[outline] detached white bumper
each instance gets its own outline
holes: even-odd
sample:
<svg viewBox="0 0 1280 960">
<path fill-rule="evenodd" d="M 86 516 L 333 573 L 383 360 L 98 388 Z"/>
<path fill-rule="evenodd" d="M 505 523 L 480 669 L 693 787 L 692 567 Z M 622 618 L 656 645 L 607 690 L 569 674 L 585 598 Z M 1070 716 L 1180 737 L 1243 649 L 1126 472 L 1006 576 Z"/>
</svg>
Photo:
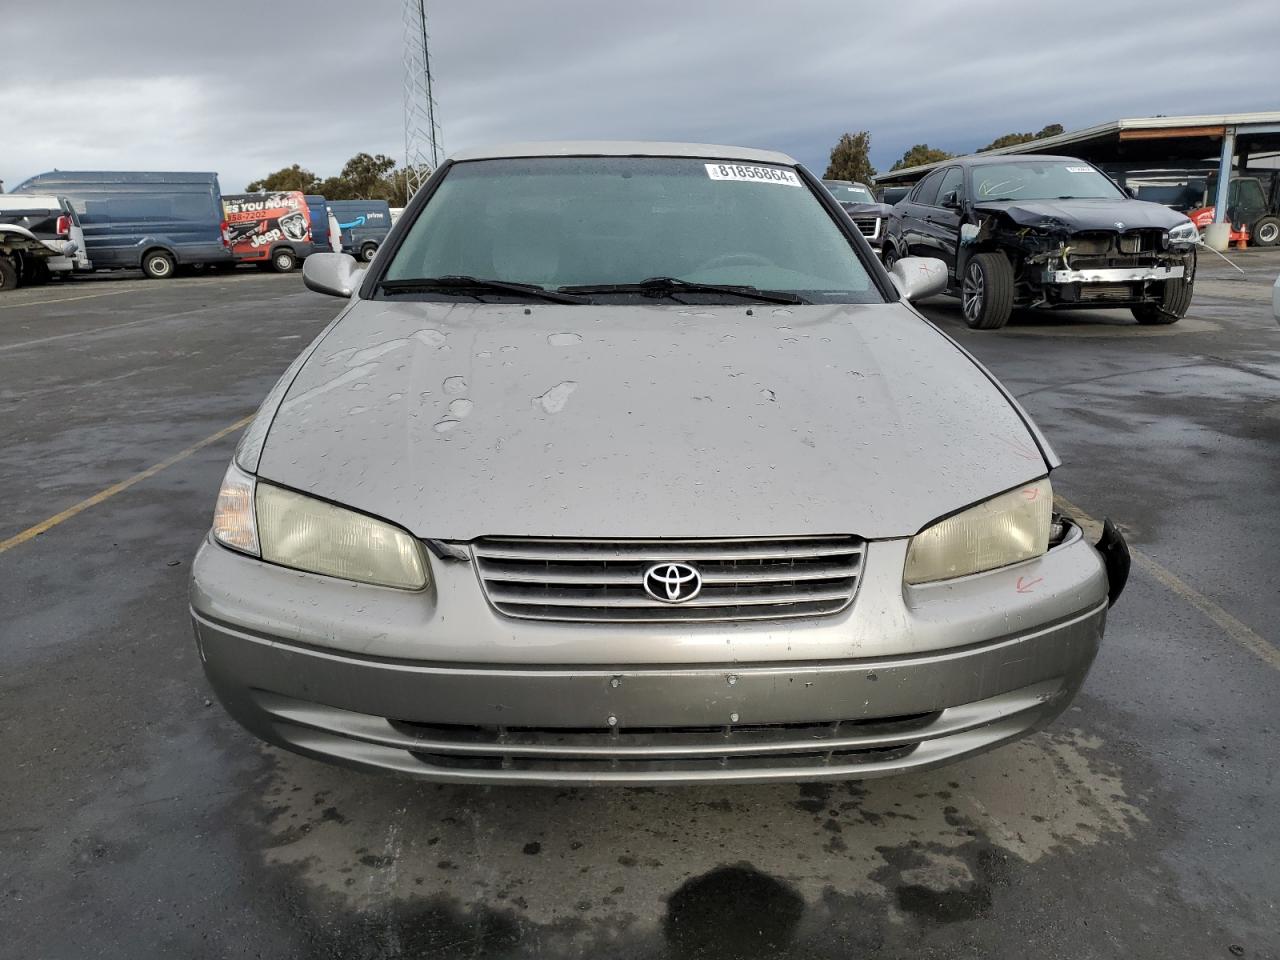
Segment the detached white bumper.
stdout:
<svg viewBox="0 0 1280 960">
<path fill-rule="evenodd" d="M 1160 281 L 1184 277 L 1184 266 L 1166 267 L 1112 268 L 1078 270 L 1049 270 L 1045 272 L 1044 282 L 1057 284 L 1076 283 L 1108 283 L 1142 281 Z"/>
</svg>

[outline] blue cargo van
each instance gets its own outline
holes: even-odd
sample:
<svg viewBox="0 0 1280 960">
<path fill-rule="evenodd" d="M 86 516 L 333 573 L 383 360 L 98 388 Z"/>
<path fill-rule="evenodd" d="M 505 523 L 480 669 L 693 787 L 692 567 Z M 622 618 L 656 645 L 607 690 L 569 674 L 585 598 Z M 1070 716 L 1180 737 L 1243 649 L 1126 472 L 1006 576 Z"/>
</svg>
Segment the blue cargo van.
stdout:
<svg viewBox="0 0 1280 960">
<path fill-rule="evenodd" d="M 81 220 L 87 251 L 96 268 L 141 269 L 149 278 L 171 278 L 179 266 L 234 264 L 217 175 L 209 172 L 150 172 L 54 171 L 38 175 L 17 186 L 16 193 L 54 194 L 67 197 Z"/>
<path fill-rule="evenodd" d="M 313 248 L 312 252 L 340 252 L 331 245 L 326 199 L 319 195 L 306 195 L 305 199 L 309 210 L 311 227 L 311 235 Z"/>
<path fill-rule="evenodd" d="M 328 207 L 334 214 L 341 230 L 341 251 L 348 253 L 365 262 L 370 262 L 389 231 L 391 224 L 390 208 L 386 201 L 376 200 L 328 200 Z"/>
</svg>

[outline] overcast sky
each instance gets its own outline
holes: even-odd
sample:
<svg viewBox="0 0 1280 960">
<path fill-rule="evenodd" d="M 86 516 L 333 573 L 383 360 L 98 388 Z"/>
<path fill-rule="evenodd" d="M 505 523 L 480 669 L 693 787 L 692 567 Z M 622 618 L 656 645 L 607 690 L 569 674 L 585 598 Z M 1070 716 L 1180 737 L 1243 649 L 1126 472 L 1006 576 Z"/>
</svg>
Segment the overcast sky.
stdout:
<svg viewBox="0 0 1280 960">
<path fill-rule="evenodd" d="M 834 0 L 629 0 L 428 0 L 436 92 L 446 151 L 505 140 L 591 138 L 700 140 L 773 148 L 790 153 L 821 174 L 831 146 L 843 131 L 871 131 L 873 163 L 882 170 L 917 141 L 961 153 L 1003 134 L 1059 122 L 1072 129 L 1119 117 L 1280 109 L 1280 86 L 1275 72 L 1280 26 L 1275 0 L 1026 3 L 1001 0 L 857 3 Z M 0 4 L 0 176 L 10 187 L 44 169 L 213 169 L 227 191 L 294 161 L 324 177 L 361 150 L 403 158 L 401 0 L 247 3 L 43 1 Z"/>
</svg>

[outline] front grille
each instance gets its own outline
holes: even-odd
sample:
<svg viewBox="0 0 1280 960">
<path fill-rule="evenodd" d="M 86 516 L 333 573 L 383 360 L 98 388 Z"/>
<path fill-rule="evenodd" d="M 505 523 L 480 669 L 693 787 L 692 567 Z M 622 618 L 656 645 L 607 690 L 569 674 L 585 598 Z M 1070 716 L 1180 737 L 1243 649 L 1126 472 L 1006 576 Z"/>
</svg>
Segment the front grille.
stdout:
<svg viewBox="0 0 1280 960">
<path fill-rule="evenodd" d="M 848 535 L 787 538 L 702 540 L 619 540 L 528 538 L 485 538 L 472 543 L 472 552 L 487 598 L 500 613 L 517 618 L 580 622 L 665 622 L 758 620 L 828 615 L 842 610 L 852 601 L 861 569 L 864 542 Z M 673 604 L 652 599 L 643 586 L 647 569 L 667 562 L 691 564 L 701 575 L 702 591 L 693 599 Z"/>
<path fill-rule="evenodd" d="M 1092 267 L 1114 267 L 1147 265 L 1153 263 L 1164 248 L 1163 231 L 1139 230 L 1120 234 L 1108 232 L 1093 232 L 1074 235 L 1066 243 L 1068 260 L 1072 269 L 1084 269 Z"/>
<path fill-rule="evenodd" d="M 740 724 L 722 726 L 558 728 L 506 727 L 388 721 L 393 730 L 408 737 L 397 744 L 431 766 L 456 769 L 590 772 L 604 770 L 643 772 L 717 769 L 766 769 L 856 764 L 905 757 L 915 750 L 923 731 L 941 715 L 936 712 L 908 716 L 812 723 Z"/>
<path fill-rule="evenodd" d="M 1126 302 L 1136 299 L 1132 283 L 1085 283 L 1080 286 L 1080 299 L 1084 301 L 1099 301 Z"/>
<path fill-rule="evenodd" d="M 1114 235 L 1106 234 L 1079 234 L 1071 237 L 1066 243 L 1071 254 L 1083 256 L 1104 256 L 1112 250 Z"/>
<path fill-rule="evenodd" d="M 853 216 L 853 220 L 864 237 L 870 240 L 878 238 L 880 230 L 881 218 L 874 216 Z"/>
<path fill-rule="evenodd" d="M 1134 231 L 1120 235 L 1117 239 L 1117 247 L 1120 253 L 1130 255 L 1141 253 L 1152 253 L 1160 251 L 1163 246 L 1163 240 L 1162 231 Z"/>
</svg>

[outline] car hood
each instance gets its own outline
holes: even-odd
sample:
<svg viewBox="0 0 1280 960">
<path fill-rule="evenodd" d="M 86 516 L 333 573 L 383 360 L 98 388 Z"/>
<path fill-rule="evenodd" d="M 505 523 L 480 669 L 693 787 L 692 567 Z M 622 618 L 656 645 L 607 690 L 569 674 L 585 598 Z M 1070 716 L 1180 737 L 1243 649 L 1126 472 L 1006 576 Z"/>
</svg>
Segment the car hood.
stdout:
<svg viewBox="0 0 1280 960">
<path fill-rule="evenodd" d="M 271 424 L 257 469 L 261 477 L 389 519 L 421 537 L 463 541 L 484 535 L 607 537 L 708 537 L 837 534 L 879 538 L 908 536 L 943 515 L 1047 472 L 1043 458 L 1021 417 L 975 363 L 903 304 L 808 306 L 585 306 L 359 301 L 321 340 L 290 386 Z"/>
<path fill-rule="evenodd" d="M 1139 229 L 1169 229 L 1187 221 L 1185 216 L 1161 204 L 1128 199 L 1070 199 L 1066 200 L 991 201 L 976 203 L 973 208 L 980 212 L 1001 212 L 1020 226 L 1064 228 L 1072 232 L 1095 231 L 1125 231 Z"/>
</svg>

